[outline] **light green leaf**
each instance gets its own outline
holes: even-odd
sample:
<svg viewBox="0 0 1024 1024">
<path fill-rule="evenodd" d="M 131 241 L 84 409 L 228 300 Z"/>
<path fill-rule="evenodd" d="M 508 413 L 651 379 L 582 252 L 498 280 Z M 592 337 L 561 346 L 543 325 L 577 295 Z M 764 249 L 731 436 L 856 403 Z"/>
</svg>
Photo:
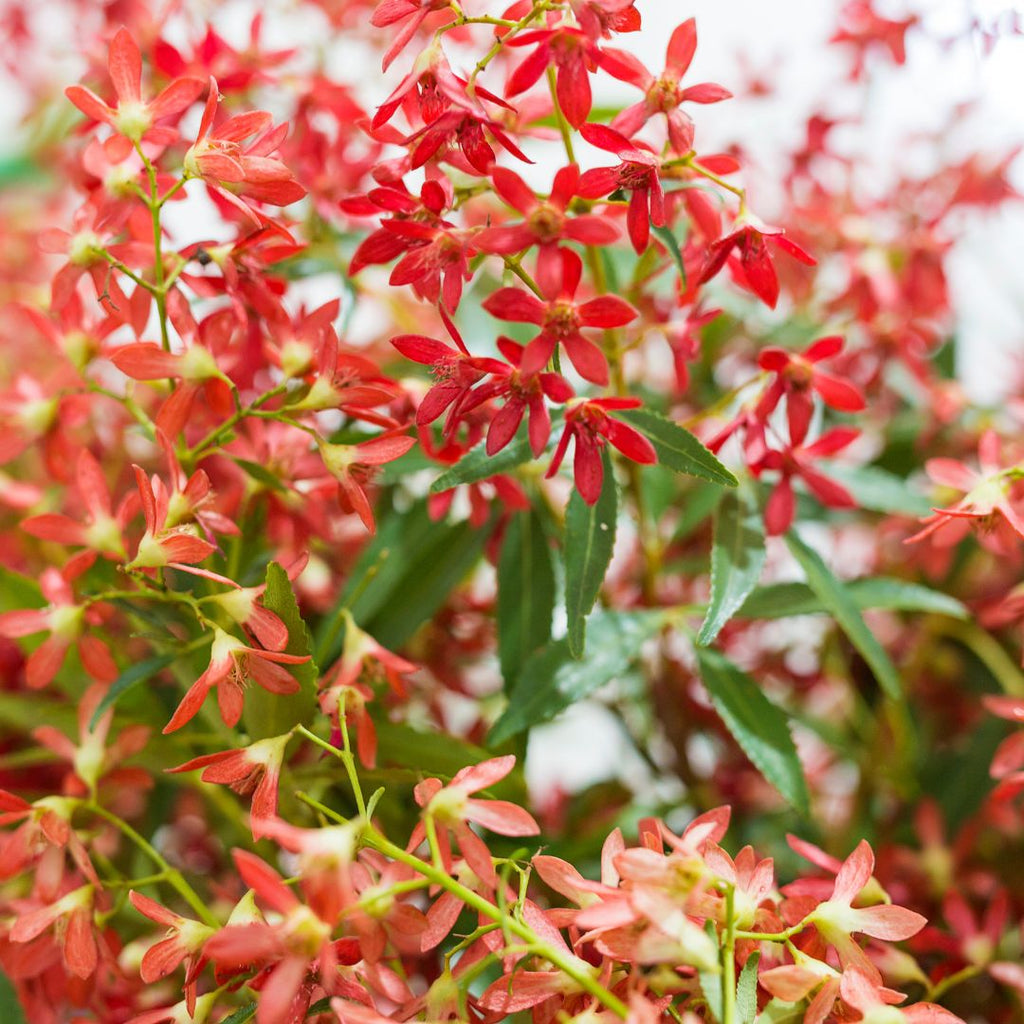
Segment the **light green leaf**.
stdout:
<svg viewBox="0 0 1024 1024">
<path fill-rule="evenodd" d="M 753 952 L 744 965 L 739 978 L 737 988 L 736 1008 L 738 1020 L 738 1024 L 754 1024 L 757 1010 L 758 965 L 760 958 L 760 952 Z"/>
<path fill-rule="evenodd" d="M 583 656 L 585 644 L 586 618 L 590 613 L 600 592 L 613 553 L 617 515 L 617 492 L 609 456 L 606 448 L 603 454 L 603 482 L 598 501 L 592 506 L 586 504 L 577 491 L 573 490 L 566 513 L 564 551 L 566 577 L 566 607 L 568 618 L 568 646 L 574 658 Z"/>
<path fill-rule="evenodd" d="M 970 615 L 965 606 L 955 598 L 925 586 L 893 578 L 873 577 L 846 582 L 846 589 L 860 610 L 879 609 L 940 614 L 959 619 L 965 619 Z M 822 614 L 830 611 L 806 583 L 788 582 L 759 587 L 752 591 L 736 613 L 736 617 L 758 619 L 774 619 L 807 614 Z"/>
<path fill-rule="evenodd" d="M 788 1002 L 773 997 L 756 1018 L 755 1024 L 803 1024 L 806 1008 L 804 1002 Z"/>
<path fill-rule="evenodd" d="M 854 466 L 833 462 L 823 473 L 848 489 L 860 508 L 884 513 L 914 516 L 927 516 L 931 511 L 931 504 L 927 498 L 909 485 L 907 481 L 878 467 L 872 466 Z"/>
<path fill-rule="evenodd" d="M 640 431 L 652 442 L 661 463 L 678 472 L 702 478 L 721 485 L 736 486 L 738 482 L 731 472 L 690 432 L 678 424 L 648 409 L 628 409 L 615 414 Z"/>
<path fill-rule="evenodd" d="M 657 632 L 664 620 L 664 612 L 596 613 L 591 620 L 590 636 L 584 657 L 578 660 L 573 658 L 566 638 L 553 642 L 531 656 L 523 666 L 509 700 L 509 706 L 493 727 L 488 737 L 488 744 L 498 744 L 517 734 L 554 717 L 563 710 L 627 671 L 640 652 L 642 644 Z"/>
<path fill-rule="evenodd" d="M 832 574 L 818 553 L 803 542 L 795 532 L 791 531 L 786 534 L 786 541 L 792 553 L 803 569 L 809 586 L 869 665 L 883 690 L 892 699 L 901 699 L 901 687 L 898 672 L 884 649 L 866 625 L 856 602 L 845 585 Z"/>
<path fill-rule="evenodd" d="M 788 802 L 803 814 L 807 814 L 809 799 L 805 778 L 790 732 L 786 715 L 768 699 L 754 681 L 718 652 L 704 648 L 697 651 L 701 677 L 718 714 L 747 757 Z"/>
<path fill-rule="evenodd" d="M 46 602 L 42 595 L 37 581 L 0 565 L 0 612 L 42 607 Z"/>
<path fill-rule="evenodd" d="M 512 686 L 525 659 L 550 640 L 555 594 L 555 583 L 551 552 L 541 519 L 534 509 L 514 516 L 508 526 L 503 540 L 498 569 L 497 624 L 498 628 L 497 644 L 502 675 L 507 690 Z"/>
<path fill-rule="evenodd" d="M 253 741 L 284 734 L 297 724 L 306 724 L 313 718 L 316 706 L 316 693 L 319 669 L 312 657 L 307 662 L 284 665 L 300 683 L 299 692 L 288 695 L 273 694 L 258 685 L 250 687 L 246 695 L 243 717 L 246 729 Z M 312 655 L 312 640 L 304 620 L 301 616 L 290 581 L 284 569 L 277 562 L 270 562 L 266 572 L 266 587 L 262 601 L 265 608 L 278 616 L 287 628 L 289 639 L 285 653 L 297 655 Z"/>
<path fill-rule="evenodd" d="M 756 585 L 761 573 L 766 556 L 762 516 L 754 504 L 737 490 L 725 494 L 715 514 L 711 566 L 711 596 L 706 615 L 697 638 L 698 645 L 705 646 L 713 642 L 721 629 L 735 613 Z"/>
</svg>

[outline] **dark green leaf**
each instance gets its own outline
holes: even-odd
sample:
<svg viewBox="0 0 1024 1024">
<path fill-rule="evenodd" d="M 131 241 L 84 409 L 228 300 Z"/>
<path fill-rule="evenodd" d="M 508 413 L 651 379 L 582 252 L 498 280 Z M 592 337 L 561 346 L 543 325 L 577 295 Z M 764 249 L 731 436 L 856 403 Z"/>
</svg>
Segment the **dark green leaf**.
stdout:
<svg viewBox="0 0 1024 1024">
<path fill-rule="evenodd" d="M 497 621 L 498 629 L 497 643 L 502 674 L 506 688 L 510 688 L 525 660 L 550 639 L 555 595 L 555 582 L 550 547 L 540 518 L 536 511 L 531 510 L 514 516 L 508 526 L 502 545 L 498 569 Z"/>
<path fill-rule="evenodd" d="M 94 728 L 100 717 L 127 692 L 156 675 L 158 672 L 174 663 L 181 655 L 176 652 L 167 652 L 144 660 L 128 667 L 113 683 L 100 702 L 90 722 L 90 729 Z"/>
<path fill-rule="evenodd" d="M 950 596 L 922 585 L 885 577 L 877 577 L 849 581 L 846 585 L 847 591 L 859 609 L 881 609 L 941 614 L 960 619 L 966 619 L 969 613 L 962 603 Z M 806 583 L 790 582 L 755 588 L 736 613 L 740 618 L 774 619 L 807 614 L 822 614 L 830 611 Z"/>
<path fill-rule="evenodd" d="M 760 958 L 760 952 L 753 952 L 745 963 L 739 978 L 737 988 L 736 1008 L 738 1019 L 738 1024 L 754 1024 L 757 1010 L 758 965 Z"/>
<path fill-rule="evenodd" d="M 790 550 L 803 569 L 809 586 L 869 665 L 883 690 L 892 700 L 901 698 L 901 687 L 898 673 L 886 652 L 865 623 L 857 603 L 845 585 L 832 574 L 818 553 L 803 542 L 794 532 L 790 530 L 785 537 Z"/>
<path fill-rule="evenodd" d="M 316 691 L 319 671 L 314 659 L 302 663 L 285 665 L 301 685 L 299 691 L 289 695 L 274 694 L 257 685 L 249 688 L 246 697 L 244 712 L 244 724 L 252 740 L 257 740 L 284 734 L 296 725 L 308 723 L 312 719 L 316 705 Z M 312 655 L 312 641 L 305 623 L 301 616 L 290 581 L 284 569 L 276 561 L 267 565 L 266 586 L 262 601 L 264 607 L 278 616 L 287 628 L 289 637 L 286 653 L 297 655 Z"/>
<path fill-rule="evenodd" d="M 523 666 L 509 700 L 509 706 L 493 727 L 488 738 L 489 744 L 497 744 L 553 717 L 563 710 L 627 671 L 639 653 L 643 643 L 659 629 L 664 620 L 663 612 L 602 612 L 593 616 L 585 655 L 580 661 L 573 658 L 566 638 L 553 642 L 531 656 Z"/>
<path fill-rule="evenodd" d="M 738 491 L 725 493 L 715 515 L 713 544 L 711 555 L 711 596 L 706 615 L 697 638 L 697 643 L 702 646 L 710 644 L 756 586 L 766 557 L 762 516 L 754 504 Z"/>
<path fill-rule="evenodd" d="M 854 466 L 839 464 L 830 464 L 825 474 L 848 489 L 860 508 L 879 512 L 912 516 L 927 516 L 931 511 L 931 504 L 927 498 L 901 478 L 875 466 Z"/>
<path fill-rule="evenodd" d="M 5 1024 L 26 1024 L 27 1020 L 13 986 L 4 973 L 0 971 L 0 1020 Z"/>
<path fill-rule="evenodd" d="M 687 284 L 687 274 L 681 250 L 677 239 L 669 227 L 652 225 L 651 229 L 653 234 L 662 241 L 668 250 L 678 270 L 684 290 Z"/>
<path fill-rule="evenodd" d="M 606 448 L 602 456 L 604 473 L 601 492 L 596 503 L 591 506 L 574 490 L 569 501 L 566 515 L 564 544 L 566 603 L 568 622 L 568 645 L 573 656 L 578 658 L 583 655 L 585 644 L 586 618 L 590 613 L 600 592 L 612 555 L 615 540 L 617 511 L 617 492 L 608 452 Z"/>
<path fill-rule="evenodd" d="M 233 461 L 251 477 L 268 489 L 277 492 L 287 492 L 288 490 L 277 475 L 261 464 L 234 456 Z"/>
<path fill-rule="evenodd" d="M 244 1024 L 255 1016 L 258 1006 L 257 1002 L 252 1002 L 238 1009 L 221 1021 L 221 1024 Z"/>
<path fill-rule="evenodd" d="M 768 699 L 754 681 L 718 652 L 704 648 L 697 651 L 702 680 L 720 717 L 745 754 L 760 772 L 792 806 L 806 815 L 808 808 L 808 793 L 803 771 L 790 733 L 786 715 Z"/>
<path fill-rule="evenodd" d="M 646 435 L 654 446 L 661 463 L 678 472 L 702 478 L 721 485 L 736 486 L 738 481 L 694 435 L 678 424 L 648 409 L 629 409 L 615 414 Z"/>
</svg>

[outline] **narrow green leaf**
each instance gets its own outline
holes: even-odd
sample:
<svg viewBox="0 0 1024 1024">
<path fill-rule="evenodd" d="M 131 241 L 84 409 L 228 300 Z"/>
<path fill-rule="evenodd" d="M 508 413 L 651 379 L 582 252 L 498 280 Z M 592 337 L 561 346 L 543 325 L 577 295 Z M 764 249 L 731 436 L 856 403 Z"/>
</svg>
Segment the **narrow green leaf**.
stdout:
<svg viewBox="0 0 1024 1024">
<path fill-rule="evenodd" d="M 719 716 L 745 754 L 761 773 L 791 805 L 805 815 L 808 810 L 808 792 L 802 768 L 790 732 L 786 715 L 769 700 L 753 680 L 718 652 L 706 648 L 696 650 L 702 679 Z"/>
<path fill-rule="evenodd" d="M 176 651 L 154 656 L 132 665 L 125 669 L 113 683 L 98 705 L 89 725 L 90 729 L 94 728 L 100 717 L 126 693 L 154 676 L 163 669 L 174 663 L 181 656 Z"/>
<path fill-rule="evenodd" d="M 725 494 L 715 514 L 711 565 L 711 596 L 706 615 L 697 638 L 698 645 L 705 646 L 712 642 L 758 583 L 766 555 L 762 516 L 753 503 L 736 490 Z"/>
<path fill-rule="evenodd" d="M 609 456 L 606 448 L 602 456 L 604 471 L 602 489 L 597 502 L 590 507 L 574 489 L 569 501 L 566 515 L 564 544 L 566 603 L 568 622 L 568 647 L 574 658 L 584 655 L 586 622 L 599 594 L 613 553 L 617 515 L 617 492 Z"/>
<path fill-rule="evenodd" d="M 744 965 L 739 978 L 737 988 L 736 1008 L 738 1020 L 738 1024 L 753 1024 L 757 1015 L 757 996 L 759 952 L 753 952 Z"/>
<path fill-rule="evenodd" d="M 803 542 L 794 531 L 786 533 L 787 544 L 806 575 L 808 585 L 839 625 L 872 670 L 884 692 L 892 699 L 901 699 L 901 687 L 898 672 L 884 649 L 866 625 L 856 602 L 845 585 L 832 574 L 818 553 Z"/>
<path fill-rule="evenodd" d="M 269 490 L 281 493 L 287 493 L 288 489 L 277 475 L 259 463 L 254 462 L 235 456 L 232 460 L 251 477 Z"/>
<path fill-rule="evenodd" d="M 522 665 L 531 654 L 549 641 L 555 597 L 555 583 L 551 551 L 540 517 L 534 509 L 514 516 L 508 526 L 503 540 L 498 569 L 497 622 L 498 628 L 497 644 L 502 675 L 507 690 L 512 686 Z"/>
<path fill-rule="evenodd" d="M 931 511 L 931 504 L 927 498 L 909 485 L 907 481 L 876 466 L 852 466 L 841 464 L 830 464 L 824 473 L 849 490 L 860 508 L 884 513 L 914 516 L 927 516 Z"/>
<path fill-rule="evenodd" d="M 757 1016 L 755 1024 L 803 1024 L 805 1017 L 806 1007 L 804 1002 L 789 1002 L 773 997 L 765 1006 L 761 1013 Z"/>
<path fill-rule="evenodd" d="M 252 1002 L 238 1009 L 221 1021 L 221 1024 L 244 1024 L 255 1016 L 258 1006 L 257 1002 Z"/>
<path fill-rule="evenodd" d="M 247 731 L 253 740 L 282 735 L 296 725 L 310 722 L 316 709 L 316 693 L 319 671 L 316 662 L 311 658 L 303 663 L 286 665 L 300 685 L 299 691 L 289 695 L 273 694 L 259 686 L 251 686 L 247 692 L 243 717 Z M 280 617 L 288 631 L 289 637 L 286 653 L 297 655 L 312 655 L 312 639 L 300 613 L 290 581 L 284 569 L 275 561 L 267 566 L 263 606 Z"/>
<path fill-rule="evenodd" d="M 668 250 L 677 268 L 684 290 L 687 285 L 687 274 L 681 250 L 677 239 L 669 227 L 652 225 L 651 230 L 654 235 L 661 240 Z"/>
<path fill-rule="evenodd" d="M 598 612 L 591 620 L 590 638 L 583 659 L 573 659 L 566 637 L 554 642 L 535 653 L 525 662 L 509 699 L 509 706 L 493 727 L 488 737 L 488 744 L 494 745 L 553 718 L 560 712 L 627 671 L 638 655 L 643 643 L 657 632 L 664 620 L 663 612 Z"/>
<path fill-rule="evenodd" d="M 678 472 L 702 478 L 721 485 L 736 486 L 738 482 L 734 475 L 690 432 L 678 424 L 657 413 L 647 409 L 629 409 L 615 414 L 646 435 L 654 446 L 661 463 Z"/>
<path fill-rule="evenodd" d="M 859 610 L 880 609 L 940 614 L 959 619 L 967 619 L 970 613 L 961 602 L 951 596 L 922 585 L 886 577 L 875 577 L 849 581 L 845 586 Z M 768 585 L 754 589 L 736 612 L 736 617 L 758 619 L 775 619 L 799 615 L 826 613 L 830 611 L 806 583 L 789 582 Z"/>
<path fill-rule="evenodd" d="M 724 1013 L 724 1006 L 722 976 L 721 970 L 704 969 L 698 971 L 701 990 L 707 1005 L 707 1010 L 710 1015 L 710 1019 L 717 1024 L 723 1021 Z M 711 941 L 717 945 L 719 940 L 714 922 L 710 919 L 705 922 L 704 929 L 705 933 Z"/>
<path fill-rule="evenodd" d="M 13 985 L 4 973 L 0 970 L 0 1020 L 5 1024 L 26 1024 L 27 1020 Z"/>
</svg>

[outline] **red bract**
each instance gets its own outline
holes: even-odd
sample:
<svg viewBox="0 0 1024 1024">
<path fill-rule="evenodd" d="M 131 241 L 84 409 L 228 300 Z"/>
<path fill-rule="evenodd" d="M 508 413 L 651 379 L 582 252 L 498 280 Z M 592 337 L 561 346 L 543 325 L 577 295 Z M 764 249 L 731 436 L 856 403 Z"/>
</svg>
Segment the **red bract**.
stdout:
<svg viewBox="0 0 1024 1024">
<path fill-rule="evenodd" d="M 758 404 L 757 415 L 766 420 L 785 394 L 790 440 L 795 445 L 800 445 L 805 440 L 813 411 L 813 401 L 810 392 L 816 392 L 828 406 L 847 412 L 861 411 L 865 405 L 863 396 L 857 387 L 850 383 L 823 373 L 815 364 L 836 355 L 842 350 L 843 340 L 840 336 L 832 336 L 815 341 L 799 356 L 771 346 L 761 351 L 757 360 L 762 369 L 773 371 L 776 375 Z"/>
<path fill-rule="evenodd" d="M 706 282 L 715 276 L 724 265 L 734 248 L 739 252 L 739 262 L 744 278 L 750 289 L 770 307 L 775 308 L 779 294 L 779 285 L 777 275 L 767 247 L 768 240 L 788 254 L 806 265 L 813 266 L 817 261 L 786 236 L 781 228 L 770 227 L 758 221 L 750 213 L 744 213 L 737 219 L 731 232 L 714 242 L 710 248 L 708 258 L 700 274 L 700 282 Z"/>
<path fill-rule="evenodd" d="M 549 478 L 557 472 L 565 455 L 570 439 L 575 441 L 574 464 L 574 476 L 576 487 L 584 501 L 591 505 L 596 503 L 601 493 L 604 471 L 601 451 L 607 440 L 627 458 L 639 464 L 654 464 L 658 455 L 649 440 L 632 427 L 609 415 L 609 411 L 637 408 L 642 404 L 639 399 L 609 397 L 580 401 L 570 404 L 565 416 L 565 426 L 547 474 Z"/>
<path fill-rule="evenodd" d="M 588 199 L 595 199 L 606 196 L 619 189 L 631 192 L 627 215 L 627 226 L 630 239 L 638 254 L 643 252 L 649 244 L 651 223 L 662 228 L 666 223 L 663 189 L 660 180 L 660 160 L 646 149 L 640 148 L 615 129 L 603 125 L 589 124 L 580 129 L 583 137 L 594 146 L 613 153 L 623 162 L 617 167 L 608 167 L 584 172 L 577 187 L 578 195 Z"/>
<path fill-rule="evenodd" d="M 65 91 L 68 98 L 88 117 L 111 126 L 123 139 L 122 151 L 126 154 L 132 145 L 144 141 L 159 144 L 172 143 L 177 137 L 177 131 L 156 123 L 180 113 L 198 98 L 204 86 L 202 79 L 185 77 L 173 81 L 154 99 L 147 102 L 142 99 L 142 57 L 138 46 L 127 29 L 121 28 L 111 41 L 108 60 L 109 75 L 116 95 L 116 104 L 112 107 L 90 90 L 80 85 L 69 86 Z"/>
<path fill-rule="evenodd" d="M 559 106 L 571 126 L 579 130 L 590 113 L 592 99 L 588 73 L 599 61 L 601 51 L 583 30 L 566 25 L 522 33 L 510 40 L 509 45 L 514 47 L 537 46 L 515 70 L 509 79 L 506 94 L 511 97 L 524 92 L 536 83 L 550 65 L 556 68 L 556 93 Z"/>
<path fill-rule="evenodd" d="M 627 302 L 613 295 L 600 296 L 582 303 L 574 301 L 582 277 L 582 262 L 576 254 L 567 250 L 562 252 L 560 265 L 546 265 L 538 271 L 540 297 L 518 288 L 501 288 L 486 299 L 482 307 L 499 319 L 537 324 L 542 332 L 527 345 L 519 369 L 526 376 L 541 372 L 561 344 L 576 370 L 586 379 L 600 385 L 608 383 L 608 367 L 605 355 L 594 343 L 583 337 L 581 327 L 612 329 L 632 322 L 640 314 Z"/>
<path fill-rule="evenodd" d="M 732 94 L 721 86 L 709 82 L 682 88 L 681 80 L 689 68 L 697 46 L 696 21 L 692 17 L 673 30 L 667 47 L 665 70 L 656 78 L 634 57 L 626 52 L 607 48 L 603 50 L 600 60 L 602 68 L 614 76 L 635 86 L 645 93 L 644 100 L 622 111 L 612 121 L 610 127 L 630 138 L 644 126 L 650 118 L 659 113 L 665 114 L 669 140 L 676 153 L 686 155 L 693 148 L 694 126 L 692 120 L 680 107 L 683 102 L 692 102 L 706 104 L 718 102 L 730 98 Z"/>
</svg>

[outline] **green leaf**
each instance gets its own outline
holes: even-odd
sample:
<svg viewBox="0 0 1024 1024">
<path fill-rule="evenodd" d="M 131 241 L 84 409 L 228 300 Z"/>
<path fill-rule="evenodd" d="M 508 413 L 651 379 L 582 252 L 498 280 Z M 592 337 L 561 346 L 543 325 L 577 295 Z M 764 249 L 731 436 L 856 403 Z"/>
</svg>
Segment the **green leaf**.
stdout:
<svg viewBox="0 0 1024 1024">
<path fill-rule="evenodd" d="M 46 603 L 41 593 L 38 582 L 4 566 L 0 566 L 0 612 L 43 607 Z"/>
<path fill-rule="evenodd" d="M 221 1021 L 221 1024 L 244 1024 L 255 1016 L 258 1006 L 257 1002 L 252 1002 L 238 1009 Z"/>
<path fill-rule="evenodd" d="M 4 973 L 0 970 L 0 1020 L 5 1024 L 26 1024 L 27 1020 L 17 996 L 13 985 Z"/>
<path fill-rule="evenodd" d="M 724 1016 L 722 975 L 720 970 L 709 970 L 699 970 L 698 974 L 701 990 L 707 1005 L 707 1009 L 711 1020 L 717 1024 L 722 1021 Z M 716 944 L 719 942 L 714 922 L 710 919 L 705 922 L 704 930 L 710 940 Z"/>
<path fill-rule="evenodd" d="M 100 702 L 90 722 L 89 728 L 93 729 L 101 716 L 125 694 L 172 664 L 181 656 L 179 652 L 167 652 L 144 660 L 128 667 L 113 683 Z"/>
<path fill-rule="evenodd" d="M 845 585 L 832 574 L 818 553 L 803 542 L 794 531 L 786 533 L 786 541 L 792 553 L 805 572 L 808 585 L 846 634 L 850 641 L 863 657 L 873 672 L 884 692 L 892 699 L 901 699 L 901 688 L 899 676 L 887 653 L 866 625 L 856 602 Z"/>
<path fill-rule="evenodd" d="M 762 571 L 766 555 L 762 517 L 755 505 L 739 492 L 733 491 L 725 494 L 715 514 L 713 541 L 711 556 L 711 596 L 706 615 L 697 638 L 698 645 L 705 646 L 711 643 L 755 587 Z"/>
<path fill-rule="evenodd" d="M 736 486 L 738 481 L 704 445 L 690 432 L 678 424 L 659 414 L 646 409 L 628 409 L 615 414 L 640 431 L 652 442 L 661 463 L 678 472 L 702 478 L 721 485 Z"/>
<path fill-rule="evenodd" d="M 430 487 L 430 493 L 437 494 L 461 484 L 475 482 L 509 471 L 534 459 L 525 422 L 512 441 L 493 456 L 486 453 L 486 441 L 481 441 L 474 447 L 457 463 L 438 477 Z M 557 425 L 561 418 L 560 410 L 552 414 L 552 425 Z"/>
<path fill-rule="evenodd" d="M 773 997 L 756 1018 L 755 1024 L 803 1024 L 805 1016 L 806 1007 L 803 1001 L 797 1002 L 788 1002 Z"/>
<path fill-rule="evenodd" d="M 770 701 L 752 679 L 718 652 L 706 648 L 696 650 L 702 679 L 718 714 L 744 753 L 761 773 L 791 805 L 803 814 L 808 812 L 808 792 L 803 772 L 790 732 L 786 715 Z"/>
<path fill-rule="evenodd" d="M 566 637 L 540 649 L 525 662 L 509 699 L 509 706 L 491 729 L 487 743 L 494 745 L 552 718 L 563 710 L 627 671 L 639 653 L 643 643 L 657 632 L 664 620 L 664 612 L 601 612 L 591 619 L 590 637 L 584 657 L 578 660 L 572 657 Z"/>
<path fill-rule="evenodd" d="M 918 491 L 909 486 L 908 482 L 900 477 L 874 466 L 853 466 L 841 464 L 830 464 L 824 474 L 848 489 L 860 508 L 884 513 L 914 516 L 927 516 L 933 509 L 928 499 Z"/>
<path fill-rule="evenodd" d="M 970 613 L 961 602 L 951 596 L 922 585 L 886 577 L 874 577 L 849 581 L 845 586 L 859 610 L 880 609 L 940 614 L 959 619 L 967 619 Z M 752 591 L 736 613 L 736 617 L 758 619 L 775 619 L 800 615 L 828 613 L 830 611 L 806 583 L 788 582 L 759 587 Z"/>
<path fill-rule="evenodd" d="M 386 647 L 396 649 L 405 643 L 421 625 L 433 615 L 479 560 L 484 545 L 494 526 L 494 520 L 478 528 L 469 523 L 434 522 L 428 514 L 426 502 L 420 501 L 408 508 L 384 517 L 377 534 L 364 550 L 352 572 L 336 608 L 324 617 L 317 632 L 317 660 L 325 665 L 337 657 L 341 649 L 341 609 L 347 606 L 358 624 Z"/>
<path fill-rule="evenodd" d="M 502 675 L 507 689 L 511 687 L 522 665 L 531 654 L 549 641 L 555 597 L 555 583 L 551 552 L 541 519 L 534 509 L 514 516 L 508 526 L 503 540 L 498 569 L 497 623 L 498 629 L 497 644 Z"/>
<path fill-rule="evenodd" d="M 277 475 L 261 464 L 237 457 L 233 457 L 233 461 L 251 477 L 269 490 L 281 493 L 287 493 L 288 489 Z"/>
<path fill-rule="evenodd" d="M 573 491 L 567 507 L 564 544 L 566 604 L 568 620 L 568 647 L 574 658 L 583 656 L 585 644 L 586 619 L 593 608 L 601 588 L 613 553 L 617 515 L 617 491 L 607 447 L 603 453 L 603 479 L 601 492 L 595 505 L 587 505 L 577 491 Z"/>
<path fill-rule="evenodd" d="M 677 268 L 684 290 L 687 285 L 687 274 L 681 250 L 677 239 L 669 227 L 652 225 L 651 230 L 654 235 L 661 240 L 668 250 Z"/>
<path fill-rule="evenodd" d="M 737 989 L 736 1007 L 738 1019 L 738 1024 L 753 1024 L 757 1013 L 757 996 L 759 952 L 753 952 L 745 963 L 739 978 Z"/>
<path fill-rule="evenodd" d="M 297 693 L 286 695 L 274 694 L 257 685 L 250 687 L 246 697 L 243 716 L 246 729 L 253 741 L 284 734 L 296 725 L 310 722 L 316 709 L 316 693 L 319 670 L 312 656 L 309 661 L 285 666 L 299 682 L 300 688 Z M 297 655 L 312 655 L 312 641 L 305 622 L 300 613 L 290 581 L 284 569 L 277 562 L 270 562 L 266 572 L 266 586 L 262 601 L 265 608 L 278 616 L 287 628 L 289 637 L 285 653 Z"/>
</svg>

